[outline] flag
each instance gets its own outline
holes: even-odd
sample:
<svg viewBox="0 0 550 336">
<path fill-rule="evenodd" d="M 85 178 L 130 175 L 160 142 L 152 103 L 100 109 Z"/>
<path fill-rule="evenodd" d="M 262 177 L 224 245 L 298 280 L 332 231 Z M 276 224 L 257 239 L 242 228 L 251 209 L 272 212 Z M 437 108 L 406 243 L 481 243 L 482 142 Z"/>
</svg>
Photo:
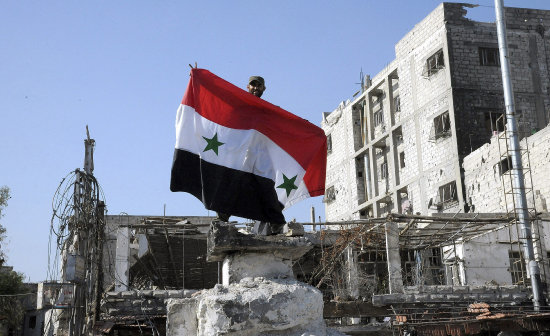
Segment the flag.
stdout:
<svg viewBox="0 0 550 336">
<path fill-rule="evenodd" d="M 309 122 L 239 88 L 204 69 L 192 69 L 189 83 L 176 117 L 176 142 L 171 175 L 170 190 L 189 192 L 202 201 L 207 209 L 251 219 L 279 224 L 286 223 L 281 210 L 303 199 L 324 194 L 325 182 L 327 140 L 323 130 Z"/>
</svg>

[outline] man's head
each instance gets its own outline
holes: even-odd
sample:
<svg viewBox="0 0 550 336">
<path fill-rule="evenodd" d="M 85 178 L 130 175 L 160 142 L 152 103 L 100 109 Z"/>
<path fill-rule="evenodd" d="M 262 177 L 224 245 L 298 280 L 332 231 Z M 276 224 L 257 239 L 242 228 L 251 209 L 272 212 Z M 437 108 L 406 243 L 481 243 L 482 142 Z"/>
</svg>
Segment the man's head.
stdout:
<svg viewBox="0 0 550 336">
<path fill-rule="evenodd" d="M 266 88 L 264 79 L 260 76 L 251 76 L 249 79 L 249 83 L 247 86 L 248 91 L 252 94 L 258 97 L 261 97 Z"/>
</svg>

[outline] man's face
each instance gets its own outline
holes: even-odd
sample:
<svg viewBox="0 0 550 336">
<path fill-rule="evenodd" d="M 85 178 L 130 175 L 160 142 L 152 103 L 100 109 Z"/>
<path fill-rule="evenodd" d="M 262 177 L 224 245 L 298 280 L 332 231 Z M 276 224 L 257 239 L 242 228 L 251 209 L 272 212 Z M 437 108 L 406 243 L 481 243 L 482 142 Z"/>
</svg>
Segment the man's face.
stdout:
<svg viewBox="0 0 550 336">
<path fill-rule="evenodd" d="M 247 86 L 248 91 L 252 94 L 258 97 L 261 97 L 266 88 L 265 87 L 265 86 L 258 81 L 254 80 L 255 81 L 250 82 Z"/>
</svg>

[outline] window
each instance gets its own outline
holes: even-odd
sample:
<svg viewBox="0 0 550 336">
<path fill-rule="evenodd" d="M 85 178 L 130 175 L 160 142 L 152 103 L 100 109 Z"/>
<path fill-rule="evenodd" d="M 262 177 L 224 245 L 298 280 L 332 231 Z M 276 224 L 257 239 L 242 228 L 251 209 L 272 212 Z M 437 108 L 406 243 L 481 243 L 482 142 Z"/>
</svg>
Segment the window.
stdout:
<svg viewBox="0 0 550 336">
<path fill-rule="evenodd" d="M 330 154 L 332 151 L 332 141 L 331 134 L 330 134 L 328 135 L 327 136 L 327 154 Z"/>
<path fill-rule="evenodd" d="M 387 162 L 385 162 L 380 165 L 380 171 L 381 177 L 382 179 L 386 179 L 388 176 L 388 167 Z"/>
<path fill-rule="evenodd" d="M 498 165 L 499 169 L 499 174 L 502 175 L 512 169 L 513 166 L 510 155 L 508 157 L 501 160 Z"/>
<path fill-rule="evenodd" d="M 402 266 L 402 274 L 403 284 L 406 286 L 411 286 L 416 285 L 417 272 L 416 271 L 416 264 L 417 252 L 414 250 L 404 250 L 400 251 Z"/>
<path fill-rule="evenodd" d="M 433 119 L 433 122 L 435 139 L 436 139 L 449 136 L 451 133 L 450 121 L 449 112 L 447 111 Z"/>
<path fill-rule="evenodd" d="M 400 152 L 399 155 L 400 168 L 405 168 L 405 154 L 404 152 Z"/>
<path fill-rule="evenodd" d="M 492 134 L 496 132 L 500 132 L 504 131 L 506 121 L 502 112 L 489 111 L 485 113 L 484 117 L 484 121 L 486 130 Z"/>
<path fill-rule="evenodd" d="M 383 110 L 381 109 L 375 112 L 374 113 L 374 126 L 376 127 L 383 124 Z"/>
<path fill-rule="evenodd" d="M 488 48 L 480 47 L 479 50 L 480 65 L 487 66 L 500 66 L 499 52 L 499 48 Z"/>
<path fill-rule="evenodd" d="M 28 328 L 30 329 L 34 329 L 36 326 L 36 316 L 30 316 L 28 322 Z"/>
<path fill-rule="evenodd" d="M 441 205 L 458 201 L 458 199 L 456 191 L 456 182 L 454 181 L 439 187 L 438 193 L 439 199 L 439 205 Z"/>
<path fill-rule="evenodd" d="M 525 285 L 525 279 L 527 278 L 525 264 L 520 252 L 518 251 L 509 251 L 510 266 L 509 270 L 511 274 L 512 280 L 512 285 Z"/>
<path fill-rule="evenodd" d="M 395 112 L 399 112 L 401 111 L 400 100 L 400 96 L 396 96 L 395 98 L 394 96 L 394 110 Z"/>
<path fill-rule="evenodd" d="M 335 195 L 336 195 L 335 191 L 334 186 L 333 186 L 326 188 L 325 195 L 323 201 L 323 202 L 328 203 L 330 203 L 335 200 Z"/>
<path fill-rule="evenodd" d="M 429 76 L 436 73 L 437 72 L 441 69 L 444 68 L 444 58 L 443 51 L 444 50 L 440 49 L 426 60 L 426 67 L 424 73 L 424 75 Z"/>
<path fill-rule="evenodd" d="M 426 251 L 428 262 L 425 266 L 427 269 L 424 273 L 431 275 L 430 284 L 435 285 L 445 285 L 445 274 L 443 266 L 442 257 L 440 248 L 431 248 Z"/>
</svg>

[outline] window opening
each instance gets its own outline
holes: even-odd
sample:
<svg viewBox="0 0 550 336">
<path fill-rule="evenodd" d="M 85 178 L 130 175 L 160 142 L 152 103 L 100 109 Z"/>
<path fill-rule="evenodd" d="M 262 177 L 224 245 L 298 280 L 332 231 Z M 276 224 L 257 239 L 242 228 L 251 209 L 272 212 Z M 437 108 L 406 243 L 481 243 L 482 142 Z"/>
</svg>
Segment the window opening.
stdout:
<svg viewBox="0 0 550 336">
<path fill-rule="evenodd" d="M 380 169 L 381 173 L 381 177 L 382 179 L 386 179 L 388 176 L 388 167 L 387 162 L 385 162 L 381 164 Z"/>
<path fill-rule="evenodd" d="M 375 127 L 376 127 L 383 124 L 383 110 L 381 109 L 375 112 L 374 113 L 374 123 Z"/>
<path fill-rule="evenodd" d="M 490 111 L 485 113 L 484 117 L 485 127 L 488 132 L 490 132 L 490 134 L 494 135 L 505 130 L 505 121 L 504 114 L 501 112 Z"/>
<path fill-rule="evenodd" d="M 448 136 L 451 134 L 451 130 L 449 112 L 447 111 L 433 119 L 433 122 L 435 139 Z"/>
<path fill-rule="evenodd" d="M 404 152 L 400 152 L 399 155 L 400 168 L 405 168 L 406 164 L 405 166 L 405 154 Z"/>
<path fill-rule="evenodd" d="M 334 186 L 333 186 L 326 188 L 325 195 L 323 201 L 323 202 L 328 203 L 330 203 L 335 200 L 335 191 Z"/>
<path fill-rule="evenodd" d="M 513 166 L 512 161 L 510 156 L 508 156 L 500 161 L 498 165 L 499 167 L 499 171 L 500 175 L 502 175 L 507 172 L 511 170 Z"/>
<path fill-rule="evenodd" d="M 399 112 L 401 111 L 400 96 L 396 96 L 395 98 L 394 96 L 394 110 L 395 112 Z"/>
<path fill-rule="evenodd" d="M 430 76 L 435 73 L 444 68 L 445 64 L 444 63 L 444 56 L 443 51 L 444 50 L 440 49 L 426 60 L 426 64 L 425 75 Z"/>
<path fill-rule="evenodd" d="M 524 279 L 528 278 L 527 277 L 526 271 L 523 259 L 519 251 L 509 251 L 510 267 L 509 269 L 511 274 L 512 280 L 512 284 L 517 285 L 525 285 Z"/>
<path fill-rule="evenodd" d="M 439 195 L 439 205 L 442 205 L 458 201 L 458 199 L 456 191 L 456 182 L 454 181 L 440 186 L 438 191 Z"/>
<path fill-rule="evenodd" d="M 499 49 L 497 48 L 492 48 L 480 47 L 479 50 L 480 65 L 487 66 L 500 66 Z"/>
</svg>

